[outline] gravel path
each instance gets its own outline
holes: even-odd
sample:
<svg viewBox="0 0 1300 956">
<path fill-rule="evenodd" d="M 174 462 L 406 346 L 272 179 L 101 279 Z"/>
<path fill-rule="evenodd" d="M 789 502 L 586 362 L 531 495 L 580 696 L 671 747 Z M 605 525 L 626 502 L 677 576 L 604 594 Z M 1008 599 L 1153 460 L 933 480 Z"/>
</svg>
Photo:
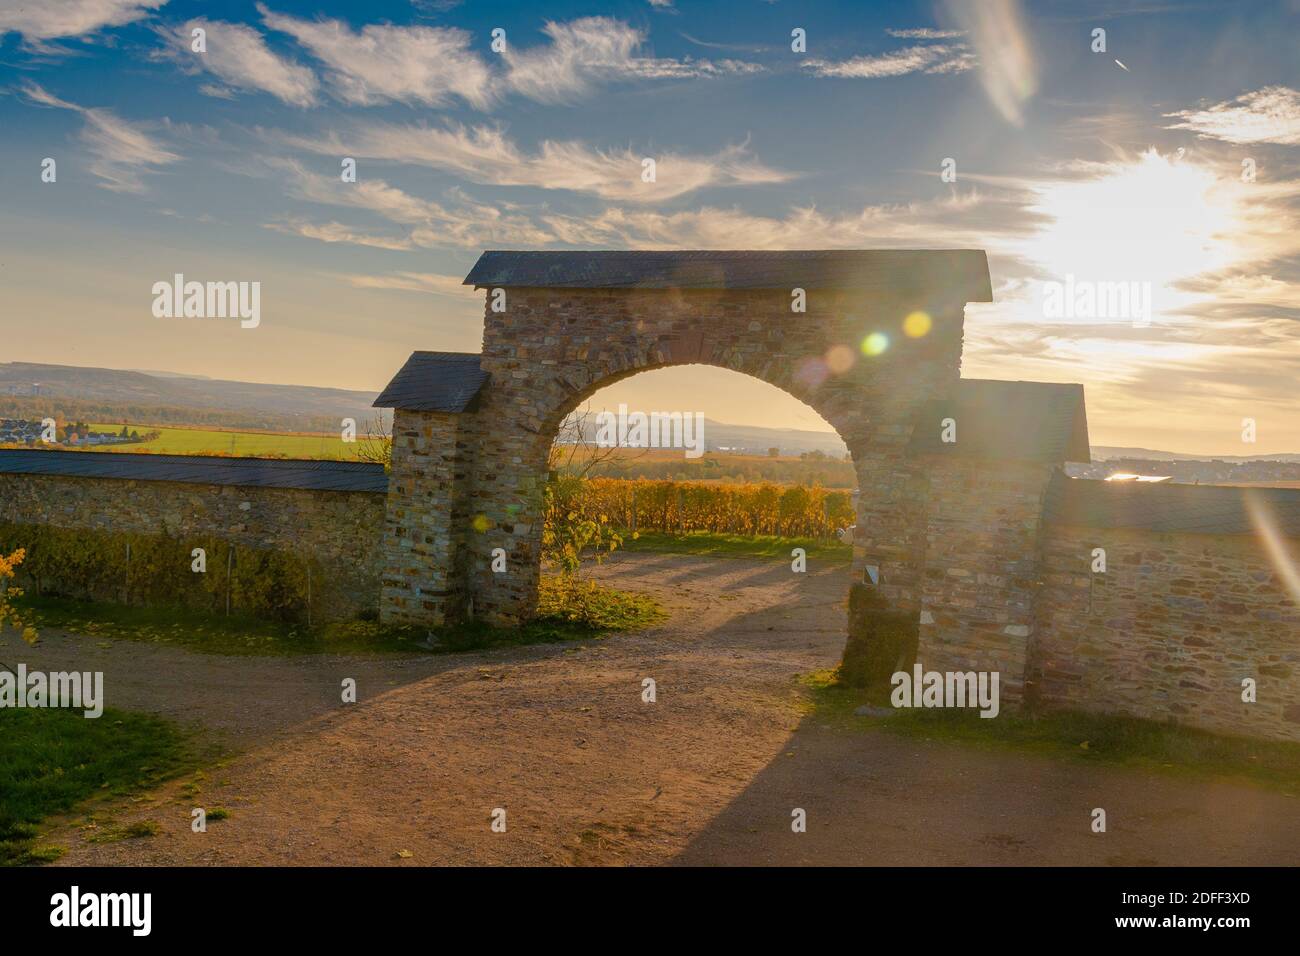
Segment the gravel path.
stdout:
<svg viewBox="0 0 1300 956">
<path fill-rule="evenodd" d="M 1300 799 L 1274 792 L 897 737 L 876 730 L 836 731 L 800 714 L 793 676 L 835 663 L 843 641 L 843 570 L 830 567 L 793 575 L 787 563 L 623 553 L 596 572 L 611 584 L 655 592 L 672 613 L 664 627 L 596 642 L 437 657 L 227 658 L 135 643 L 50 634 L 25 658 L 30 668 L 104 670 L 109 706 L 153 711 L 198 724 L 243 754 L 208 772 L 198 797 L 181 796 L 178 782 L 113 810 L 117 822 L 151 819 L 162 827 L 157 837 L 91 844 L 73 823 L 56 829 L 50 841 L 70 848 L 62 863 L 95 865 L 518 864 L 1272 864 L 1300 864 Z M 227 806 L 232 815 L 200 834 L 190 832 L 191 806 Z M 1090 810 L 1107 808 L 1109 833 L 1091 833 Z M 340 704 L 340 680 L 357 679 L 358 703 Z M 791 833 L 791 810 L 807 810 L 807 833 Z M 642 679 L 656 680 L 657 703 L 642 702 Z M 493 808 L 506 809 L 506 833 L 491 830 Z"/>
</svg>

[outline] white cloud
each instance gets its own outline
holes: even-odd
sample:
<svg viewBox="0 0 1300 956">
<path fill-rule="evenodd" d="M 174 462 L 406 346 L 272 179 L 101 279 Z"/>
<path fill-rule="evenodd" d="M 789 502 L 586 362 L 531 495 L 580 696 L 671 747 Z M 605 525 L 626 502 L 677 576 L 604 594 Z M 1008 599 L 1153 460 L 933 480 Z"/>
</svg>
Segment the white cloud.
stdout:
<svg viewBox="0 0 1300 956">
<path fill-rule="evenodd" d="M 261 34 L 253 28 L 240 24 L 194 19 L 182 25 L 159 30 L 169 46 L 163 56 L 194 72 L 206 70 L 230 87 L 241 90 L 264 91 L 291 105 L 310 106 L 315 102 L 319 85 L 313 70 L 281 57 L 270 50 Z M 201 26 L 206 32 L 206 53 L 192 52 L 192 30 Z M 206 95 L 221 95 L 204 88 Z"/>
<path fill-rule="evenodd" d="M 357 33 L 341 20 L 307 20 L 277 13 L 257 4 L 267 27 L 290 35 L 328 68 L 327 78 L 337 97 L 346 102 L 365 106 L 394 101 L 444 107 L 458 97 L 476 108 L 486 108 L 492 101 L 492 75 L 481 57 L 470 48 L 471 35 L 462 29 L 419 26 L 366 25 Z"/>
<path fill-rule="evenodd" d="M 459 28 L 370 24 L 357 31 L 339 19 L 307 19 L 275 12 L 260 2 L 257 7 L 267 28 L 287 34 L 324 65 L 326 80 L 335 98 L 350 104 L 369 106 L 398 101 L 442 108 L 459 100 L 479 110 L 489 109 L 502 93 L 513 92 L 543 103 L 569 102 L 593 92 L 598 85 L 618 81 L 719 77 L 760 72 L 762 65 L 730 59 L 661 58 L 641 54 L 646 35 L 622 21 L 606 17 L 585 17 L 563 23 L 547 22 L 543 28 L 549 42 L 522 48 L 513 35 L 500 58 L 504 69 L 496 69 L 472 48 L 473 35 Z M 263 89 L 274 80 L 280 97 L 289 88 L 297 101 L 316 91 L 301 78 L 291 85 L 287 71 L 303 69 L 273 57 L 252 31 L 238 62 L 227 62 L 227 83 L 242 76 L 249 87 Z"/>
<path fill-rule="evenodd" d="M 364 275 L 346 274 L 338 276 L 356 288 L 405 291 L 471 300 L 478 303 L 483 293 L 463 284 L 462 277 L 426 273 L 398 272 L 384 275 Z"/>
<path fill-rule="evenodd" d="M 1273 86 L 1246 93 L 1233 100 L 1198 110 L 1189 110 L 1165 115 L 1183 121 L 1165 128 L 1191 130 L 1204 138 L 1213 138 L 1236 144 L 1267 143 L 1286 145 L 1300 145 L 1300 92 L 1284 86 Z"/>
<path fill-rule="evenodd" d="M 37 105 L 81 112 L 82 108 L 68 101 L 59 98 L 34 82 L 25 82 L 22 89 L 24 94 L 29 101 Z"/>
<path fill-rule="evenodd" d="M 267 163 L 285 174 L 286 191 L 297 199 L 369 212 L 408 228 L 407 235 L 398 239 L 372 236 L 335 223 L 318 226 L 298 221 L 285 226 L 271 223 L 269 227 L 328 242 L 347 242 L 384 248 L 402 249 L 417 247 L 478 247 L 495 243 L 510 243 L 533 247 L 553 241 L 552 234 L 507 204 L 483 204 L 454 192 L 448 205 L 414 196 L 381 180 L 368 178 L 356 183 L 343 184 L 338 177 L 315 174 L 293 159 L 269 159 Z"/>
<path fill-rule="evenodd" d="M 976 194 L 917 203 L 868 206 L 853 212 L 826 215 L 813 207 L 793 208 L 783 217 L 753 215 L 742 210 L 711 207 L 674 213 L 610 208 L 587 220 L 542 215 L 541 220 L 555 233 L 576 244 L 610 244 L 635 248 L 768 249 L 904 247 L 916 248 L 965 246 L 988 247 L 994 220 L 1002 220 L 1002 229 L 1016 230 L 1019 205 L 993 202 L 981 215 L 979 208 L 987 202 Z"/>
<path fill-rule="evenodd" d="M 503 55 L 507 64 L 506 83 L 515 91 L 539 102 L 554 103 L 570 102 L 590 93 L 597 84 L 616 80 L 666 78 L 693 78 L 757 72 L 763 69 L 760 65 L 733 60 L 711 61 L 707 60 L 658 58 L 638 55 L 645 38 L 643 33 L 624 22 L 606 17 L 586 17 L 564 23 L 547 22 L 543 29 L 551 43 L 522 49 L 511 43 Z"/>
<path fill-rule="evenodd" d="M 296 235 L 328 243 L 344 243 L 395 251 L 404 251 L 414 248 L 414 244 L 407 238 L 380 236 L 359 231 L 336 221 L 320 224 L 316 224 L 301 220 L 288 221 L 265 224 L 265 228 L 291 235 Z"/>
<path fill-rule="evenodd" d="M 223 87 L 215 84 L 202 84 L 197 88 L 201 94 L 209 97 L 227 100 L 233 100 L 235 97 L 235 92 L 227 87 Z"/>
<path fill-rule="evenodd" d="M 155 167 L 175 162 L 183 158 L 164 147 L 150 135 L 145 126 L 128 122 L 107 109 L 82 107 L 56 97 L 35 83 L 27 82 L 22 90 L 30 101 L 38 105 L 69 110 L 81 114 L 85 124 L 79 136 L 93 158 L 87 168 L 104 182 L 99 183 L 104 188 L 119 192 L 142 193 L 146 189 L 140 175 Z"/>
<path fill-rule="evenodd" d="M 776 183 L 790 180 L 791 174 L 769 168 L 752 157 L 745 145 L 730 146 L 710 155 L 687 155 L 664 151 L 655 155 L 656 181 L 641 182 L 643 154 L 628 149 L 604 151 L 576 141 L 541 143 L 535 152 L 524 152 L 499 129 L 487 126 L 438 128 L 369 123 L 344 137 L 334 134 L 324 138 L 284 137 L 286 144 L 326 155 L 343 155 L 417 165 L 452 172 L 474 183 L 577 191 L 616 201 L 649 202 L 670 199 L 706 187 Z"/>
<path fill-rule="evenodd" d="M 889 35 L 896 38 L 907 39 L 927 40 L 950 39 L 964 36 L 964 31 L 958 30 L 945 30 L 930 28 L 918 28 L 896 29 L 891 28 L 884 31 Z"/>
<path fill-rule="evenodd" d="M 74 37 L 92 33 L 106 27 L 125 25 L 147 16 L 150 12 L 163 6 L 168 0 L 0 0 L 0 36 L 10 31 L 22 33 L 25 40 L 39 40 Z"/>
<path fill-rule="evenodd" d="M 863 78 L 879 78 L 900 76 L 914 73 L 939 74 L 963 72 L 972 69 L 976 63 L 974 56 L 964 44 L 917 45 L 875 56 L 865 55 L 837 62 L 815 59 L 806 61 L 801 65 L 818 77 Z"/>
</svg>

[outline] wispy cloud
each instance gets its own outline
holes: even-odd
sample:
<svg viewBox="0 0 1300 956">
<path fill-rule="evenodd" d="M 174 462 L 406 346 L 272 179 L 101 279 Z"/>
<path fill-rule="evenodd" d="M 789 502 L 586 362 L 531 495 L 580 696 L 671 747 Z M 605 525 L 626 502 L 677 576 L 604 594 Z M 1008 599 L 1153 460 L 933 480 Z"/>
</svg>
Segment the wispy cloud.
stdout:
<svg viewBox="0 0 1300 956">
<path fill-rule="evenodd" d="M 326 176 L 310 171 L 295 159 L 267 158 L 267 166 L 283 175 L 286 192 L 299 200 L 369 212 L 407 229 L 401 237 L 379 236 L 336 223 L 315 225 L 300 219 L 284 223 L 269 223 L 267 227 L 327 242 L 347 242 L 380 248 L 471 248 L 496 243 L 510 243 L 533 248 L 555 241 L 552 233 L 506 203 L 481 203 L 453 190 L 448 204 L 420 198 L 378 179 L 366 178 L 359 182 L 343 184 L 337 176 Z"/>
<path fill-rule="evenodd" d="M 337 19 L 308 20 L 273 12 L 261 3 L 257 6 L 268 28 L 290 35 L 328 68 L 326 76 L 337 98 L 352 104 L 369 105 L 393 101 L 441 107 L 459 99 L 477 108 L 486 108 L 493 100 L 492 75 L 482 58 L 470 48 L 471 36 L 467 31 L 455 28 L 366 24 L 359 32 Z"/>
<path fill-rule="evenodd" d="M 163 28 L 158 31 L 167 45 L 161 56 L 177 63 L 190 72 L 207 71 L 231 88 L 247 91 L 264 91 L 291 105 L 310 106 L 316 102 L 319 84 L 315 74 L 310 68 L 295 63 L 274 53 L 258 31 L 246 25 L 195 19 L 184 24 Z M 192 32 L 196 27 L 206 30 L 206 53 L 192 52 Z M 206 95 L 223 95 L 215 90 L 205 89 Z"/>
<path fill-rule="evenodd" d="M 578 223 L 565 217 L 542 215 L 540 220 L 558 235 L 578 237 L 567 241 L 651 249 L 693 248 L 716 249 L 742 248 L 765 249 L 897 247 L 932 248 L 959 245 L 988 246 L 991 234 L 1026 230 L 1018 203 L 971 193 L 923 202 L 873 205 L 841 213 L 825 213 L 814 207 L 795 207 L 782 216 L 757 215 L 740 210 L 711 207 L 672 213 L 611 208 Z"/>
<path fill-rule="evenodd" d="M 164 5 L 168 0 L 0 0 L 0 35 L 10 32 L 20 32 L 26 40 L 33 41 L 76 37 L 93 33 L 103 28 L 123 25 L 143 18 Z"/>
<path fill-rule="evenodd" d="M 397 272 L 380 275 L 368 275 L 346 274 L 338 276 L 356 288 L 414 292 L 468 300 L 478 303 L 483 293 L 473 288 L 463 285 L 462 277 L 428 273 L 406 272 Z"/>
<path fill-rule="evenodd" d="M 299 236 L 327 243 L 342 243 L 382 249 L 390 251 L 405 251 L 414 248 L 414 243 L 407 237 L 388 237 L 364 232 L 335 221 L 317 224 L 299 219 L 290 219 L 283 221 L 264 224 L 265 228 L 286 234 Z"/>
<path fill-rule="evenodd" d="M 324 83 L 335 98 L 350 105 L 371 106 L 395 102 L 447 108 L 458 101 L 480 110 L 490 109 L 502 96 L 513 93 L 544 103 L 568 103 L 592 94 L 600 85 L 623 81 L 720 77 L 760 72 L 762 65 L 731 59 L 661 58 L 643 53 L 646 34 L 622 21 L 606 17 L 585 17 L 566 22 L 546 22 L 542 29 L 548 42 L 522 47 L 512 35 L 500 57 L 483 58 L 473 47 L 473 35 L 460 28 L 417 25 L 369 24 L 356 30 L 343 20 L 323 17 L 311 19 L 279 13 L 260 3 L 256 6 L 267 28 L 290 36 L 323 66 Z M 201 65 L 234 87 L 266 90 L 295 105 L 308 105 L 316 100 L 317 85 L 314 72 L 272 53 L 255 30 L 226 23 L 228 49 L 221 59 Z M 172 41 L 178 40 L 179 30 L 172 30 Z"/>
<path fill-rule="evenodd" d="M 345 242 L 380 248 L 478 248 L 495 243 L 508 243 L 525 249 L 561 246 L 664 249 L 681 248 L 750 248 L 761 249 L 896 247 L 932 248 L 959 245 L 990 247 L 1029 235 L 1038 223 L 1024 208 L 1033 195 L 1025 190 L 990 195 L 973 190 L 922 202 L 876 205 L 839 213 L 825 213 L 812 206 L 792 208 L 783 215 L 758 215 L 741 210 L 706 206 L 687 211 L 663 212 L 616 205 L 588 215 L 557 212 L 544 205 L 531 206 L 478 202 L 453 189 L 444 202 L 425 199 L 371 177 L 350 184 L 308 170 L 296 159 L 272 158 L 265 161 L 284 176 L 285 192 L 297 199 L 367 212 L 403 229 L 399 236 L 378 236 L 374 232 L 334 222 L 318 225 L 299 219 L 267 224 L 269 228 L 326 242 Z"/>
<path fill-rule="evenodd" d="M 656 174 L 654 182 L 642 182 L 642 154 L 629 149 L 601 150 L 576 141 L 561 142 L 543 141 L 533 153 L 522 150 L 498 128 L 451 126 L 443 128 L 366 123 L 344 137 L 334 133 L 324 137 L 283 137 L 290 146 L 326 155 L 343 155 L 421 166 L 452 172 L 471 182 L 502 186 L 522 186 L 575 191 L 614 201 L 647 202 L 670 199 L 707 187 L 778 183 L 792 178 L 791 174 L 770 168 L 751 156 L 745 144 L 731 146 L 710 155 L 693 155 L 665 152 L 655 154 Z"/>
<path fill-rule="evenodd" d="M 963 44 L 917 45 L 874 56 L 864 55 L 837 62 L 815 59 L 805 61 L 801 66 L 817 77 L 878 78 L 902 76 L 913 73 L 940 74 L 966 72 L 976 65 L 974 54 Z"/>
<path fill-rule="evenodd" d="M 709 77 L 762 71 L 761 65 L 734 60 L 674 59 L 640 55 L 645 38 L 643 33 L 624 22 L 606 17 L 586 17 L 564 23 L 548 22 L 543 28 L 551 43 L 524 48 L 511 44 L 503 55 L 507 65 L 505 83 L 517 93 L 541 102 L 554 103 L 570 102 L 590 94 L 598 84 L 629 79 Z"/>
<path fill-rule="evenodd" d="M 80 137 L 92 157 L 88 167 L 91 173 L 103 180 L 100 185 L 104 188 L 120 192 L 143 193 L 146 187 L 140 175 L 157 167 L 178 161 L 181 156 L 167 149 L 151 136 L 144 125 L 132 123 L 119 117 L 108 109 L 86 108 L 59 98 L 35 83 L 27 82 L 22 89 L 29 101 L 38 105 L 78 112 L 85 122 Z"/>
<path fill-rule="evenodd" d="M 903 29 L 889 28 L 884 32 L 893 37 L 903 39 L 930 40 L 951 39 L 963 36 L 965 31 L 959 30 L 946 30 L 931 28 L 909 28 Z"/>
<path fill-rule="evenodd" d="M 1205 138 L 1213 138 L 1236 144 L 1267 143 L 1286 145 L 1300 145 L 1300 91 L 1283 86 L 1272 86 L 1243 94 L 1232 100 L 1197 110 L 1187 110 L 1164 115 L 1181 121 L 1165 128 L 1190 130 Z"/>
</svg>

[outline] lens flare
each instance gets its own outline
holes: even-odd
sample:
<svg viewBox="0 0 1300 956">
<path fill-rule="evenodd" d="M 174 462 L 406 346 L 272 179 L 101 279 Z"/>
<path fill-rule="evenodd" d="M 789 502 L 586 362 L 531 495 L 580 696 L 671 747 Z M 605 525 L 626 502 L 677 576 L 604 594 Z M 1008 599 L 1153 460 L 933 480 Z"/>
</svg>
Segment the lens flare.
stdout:
<svg viewBox="0 0 1300 956">
<path fill-rule="evenodd" d="M 865 356 L 877 356 L 886 351 L 889 345 L 889 339 L 884 333 L 878 332 L 873 332 L 864 339 L 861 345 L 861 350 Z"/>
<path fill-rule="evenodd" d="M 929 332 L 932 326 L 932 320 L 928 313 L 921 311 L 914 311 L 906 316 L 903 323 L 903 330 L 906 336 L 913 338 L 923 337 Z"/>
<path fill-rule="evenodd" d="M 1290 555 L 1286 538 L 1278 527 L 1275 517 L 1264 500 L 1248 490 L 1244 494 L 1247 511 L 1258 536 L 1270 560 L 1286 588 L 1296 602 L 1300 603 L 1300 570 L 1295 559 Z"/>
<path fill-rule="evenodd" d="M 835 345 L 828 350 L 825 357 L 825 363 L 832 374 L 839 375 L 843 374 L 851 368 L 855 361 L 854 353 L 850 347 L 843 345 Z"/>
<path fill-rule="evenodd" d="M 816 389 L 828 378 L 831 372 L 826 362 L 817 358 L 809 358 L 804 360 L 798 365 L 794 374 L 795 381 L 807 388 Z"/>
</svg>

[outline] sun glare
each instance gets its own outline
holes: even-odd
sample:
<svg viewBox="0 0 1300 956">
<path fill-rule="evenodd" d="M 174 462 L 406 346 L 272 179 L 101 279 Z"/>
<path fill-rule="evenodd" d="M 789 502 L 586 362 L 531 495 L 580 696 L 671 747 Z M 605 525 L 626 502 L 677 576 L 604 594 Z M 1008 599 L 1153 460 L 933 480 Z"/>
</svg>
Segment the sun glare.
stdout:
<svg viewBox="0 0 1300 956">
<path fill-rule="evenodd" d="M 1062 281 L 1068 276 L 1095 282 L 1151 282 L 1156 313 L 1174 309 L 1195 297 L 1175 287 L 1185 279 L 1230 267 L 1244 256 L 1234 237 L 1241 234 L 1237 184 L 1190 160 L 1150 149 L 1131 162 L 1106 164 L 1096 176 L 1080 181 L 1059 181 L 1041 187 L 1032 211 L 1047 219 L 1047 226 L 1028 240 L 1023 254 L 1038 263 L 1050 279 Z"/>
</svg>

